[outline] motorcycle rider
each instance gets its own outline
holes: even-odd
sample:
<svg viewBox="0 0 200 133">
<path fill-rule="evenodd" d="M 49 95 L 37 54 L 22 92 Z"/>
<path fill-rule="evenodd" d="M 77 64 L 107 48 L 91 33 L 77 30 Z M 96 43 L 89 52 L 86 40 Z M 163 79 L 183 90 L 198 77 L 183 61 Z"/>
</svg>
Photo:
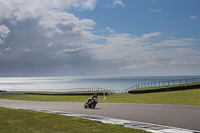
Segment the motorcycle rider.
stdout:
<svg viewBox="0 0 200 133">
<path fill-rule="evenodd" d="M 90 98 L 88 99 L 88 103 L 91 104 L 93 103 L 90 101 L 95 100 L 96 103 L 98 103 L 97 97 L 99 96 L 96 94 L 95 94 Z"/>
<path fill-rule="evenodd" d="M 96 98 L 97 100 L 97 96 L 99 95 L 95 94 L 92 96 L 92 99 Z"/>
</svg>

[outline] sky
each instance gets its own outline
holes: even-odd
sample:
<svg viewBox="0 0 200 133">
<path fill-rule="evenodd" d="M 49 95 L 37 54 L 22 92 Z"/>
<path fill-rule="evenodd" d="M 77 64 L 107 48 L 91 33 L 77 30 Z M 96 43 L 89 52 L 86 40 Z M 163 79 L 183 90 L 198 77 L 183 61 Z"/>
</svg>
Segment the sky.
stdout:
<svg viewBox="0 0 200 133">
<path fill-rule="evenodd" d="M 152 76 L 175 75 L 200 75 L 200 1 L 198 0 L 41 0 L 0 0 L 0 77 L 5 76 Z"/>
</svg>

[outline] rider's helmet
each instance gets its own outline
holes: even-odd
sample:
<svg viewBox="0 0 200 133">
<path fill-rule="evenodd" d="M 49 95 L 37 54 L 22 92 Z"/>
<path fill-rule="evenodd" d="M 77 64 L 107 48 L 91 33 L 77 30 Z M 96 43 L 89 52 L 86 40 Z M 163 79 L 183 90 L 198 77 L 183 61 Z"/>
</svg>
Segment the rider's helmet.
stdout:
<svg viewBox="0 0 200 133">
<path fill-rule="evenodd" d="M 97 94 L 95 94 L 94 97 L 97 98 Z"/>
</svg>

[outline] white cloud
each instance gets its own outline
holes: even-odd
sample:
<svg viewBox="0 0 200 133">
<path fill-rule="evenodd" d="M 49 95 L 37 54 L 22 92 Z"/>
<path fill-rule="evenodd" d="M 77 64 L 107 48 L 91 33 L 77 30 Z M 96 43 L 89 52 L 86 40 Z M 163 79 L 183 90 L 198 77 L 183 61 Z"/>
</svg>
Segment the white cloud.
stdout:
<svg viewBox="0 0 200 133">
<path fill-rule="evenodd" d="M 9 22 L 16 25 L 19 22 L 29 20 L 36 20 L 42 28 L 44 35 L 48 37 L 51 37 L 56 34 L 60 34 L 64 35 L 68 34 L 68 36 L 76 36 L 73 34 L 79 35 L 79 39 L 82 40 L 90 40 L 92 35 L 90 31 L 91 30 L 92 30 L 95 24 L 94 20 L 88 19 L 83 19 L 81 20 L 73 15 L 69 13 L 66 11 L 72 9 L 80 11 L 87 10 L 93 10 L 96 5 L 97 1 L 98 0 L 41 0 L 43 1 L 37 0 L 32 1 L 20 0 L 17 1 L 13 0 L 8 0 L 6 1 L 0 1 L 0 22 L 3 20 L 9 20 Z M 6 29 L 4 25 L 1 25 L 0 33 L 2 37 L 0 39 L 0 44 L 2 44 L 7 36 L 8 32 L 5 31 Z M 11 31 L 8 29 L 7 27 L 7 31 Z"/>
<path fill-rule="evenodd" d="M 122 7 L 125 7 L 125 3 L 121 0 L 113 0 L 113 2 L 104 6 L 109 7 L 116 7 L 118 5 Z"/>
<path fill-rule="evenodd" d="M 135 65 L 129 65 L 121 67 L 121 69 L 132 69 L 132 70 L 141 68 L 143 66 L 139 65 L 133 64 Z"/>
<path fill-rule="evenodd" d="M 73 52 L 78 51 L 83 49 L 81 48 L 76 48 L 74 49 L 65 49 L 58 52 L 60 53 L 69 52 Z"/>
<path fill-rule="evenodd" d="M 90 51 L 94 58 L 101 60 L 129 60 L 133 58 L 140 58 L 139 55 L 141 55 L 145 50 L 149 48 L 149 46 L 144 46 L 147 44 L 149 44 L 149 38 L 154 36 L 158 36 L 162 33 L 155 32 L 155 33 L 144 34 L 144 35 L 140 37 L 134 36 L 130 34 L 125 33 L 117 34 L 111 34 L 110 36 L 106 37 L 101 37 L 105 39 L 106 39 L 106 44 L 88 44 L 87 47 L 92 50 L 90 50 Z"/>
<path fill-rule="evenodd" d="M 168 64 L 172 65 L 176 65 L 180 64 L 180 63 L 174 60 L 173 60 Z"/>
<path fill-rule="evenodd" d="M 9 34 L 10 30 L 7 26 L 3 25 L 0 25 L 0 44 L 3 44 L 8 35 Z"/>
<path fill-rule="evenodd" d="M 23 50 L 25 52 L 30 52 L 32 50 L 28 48 L 26 46 Z"/>
<path fill-rule="evenodd" d="M 76 48 L 72 49 L 67 49 L 61 50 L 56 53 L 57 55 L 66 56 L 70 56 L 72 54 L 70 53 L 76 52 L 82 50 L 82 48 Z"/>
<path fill-rule="evenodd" d="M 53 0 L 53 5 L 55 8 L 64 9 L 72 9 L 70 8 L 81 10 L 93 10 L 95 8 L 97 1 L 98 0 Z"/>
<path fill-rule="evenodd" d="M 133 72 L 137 71 L 138 73 L 154 75 L 155 73 L 160 74 L 167 74 L 165 73 L 172 74 L 176 71 L 177 73 L 180 72 L 179 74 L 185 70 L 190 69 L 189 66 L 194 65 L 200 65 L 200 55 L 198 51 L 195 47 L 199 44 L 195 42 L 200 42 L 200 39 L 186 38 L 179 38 L 171 40 L 165 40 L 158 43 L 153 43 L 153 37 L 159 36 L 163 35 L 159 32 L 153 32 L 155 33 L 144 34 L 140 37 L 125 33 L 117 34 L 111 34 L 106 37 L 102 36 L 98 38 L 102 38 L 106 40 L 106 42 L 101 44 L 84 44 L 88 49 L 88 51 L 94 59 L 102 61 L 107 61 L 113 64 L 118 64 L 118 71 L 126 71 L 128 72 L 133 71 Z M 193 71 L 197 70 L 196 67 Z M 182 47 L 186 45 L 188 47 Z"/>
<path fill-rule="evenodd" d="M 168 37 L 171 39 L 175 39 L 175 37 L 171 36 L 172 37 Z"/>
<path fill-rule="evenodd" d="M 53 44 L 53 42 L 50 42 L 47 46 L 47 47 L 51 47 Z"/>
<path fill-rule="evenodd" d="M 105 27 L 107 28 L 105 29 L 111 33 L 115 33 L 116 32 L 109 27 Z"/>
<path fill-rule="evenodd" d="M 195 45 L 195 42 L 200 41 L 200 39 L 186 38 L 179 38 L 179 39 L 165 40 L 159 43 L 152 44 L 155 46 L 160 46 L 164 47 L 171 46 L 186 46 Z"/>
<path fill-rule="evenodd" d="M 87 1 L 82 1 L 84 2 L 80 5 L 82 5 L 82 9 L 87 10 L 87 9 L 92 10 L 95 8 L 97 1 L 98 0 L 85 0 Z"/>
<path fill-rule="evenodd" d="M 12 50 L 10 49 L 12 48 L 8 47 L 3 50 L 7 51 Z"/>
<path fill-rule="evenodd" d="M 39 23 L 46 31 L 46 36 L 50 37 L 55 33 L 65 34 L 66 33 L 79 33 L 86 34 L 88 33 L 87 30 L 92 30 L 95 24 L 96 23 L 92 20 L 90 19 L 83 19 L 81 20 L 76 17 L 72 14 L 64 12 L 56 11 L 49 11 L 48 16 L 46 16 L 39 21 Z"/>
<path fill-rule="evenodd" d="M 190 19 L 197 19 L 199 17 L 195 16 L 190 16 Z"/>
<path fill-rule="evenodd" d="M 149 38 L 156 36 L 160 36 L 162 34 L 159 32 L 153 32 L 155 33 L 151 33 L 142 35 L 142 38 L 146 39 Z"/>
<path fill-rule="evenodd" d="M 72 8 L 76 10 L 93 10 L 96 5 L 97 1 L 98 0 L 41 0 L 28 1 L 26 0 L 7 0 L 5 1 L 0 1 L 0 21 L 4 19 L 8 19 L 14 23 L 17 21 L 22 21 L 31 18 L 38 18 L 42 17 L 42 18 L 48 15 L 48 11 L 57 10 L 61 10 L 66 9 L 68 10 Z"/>
<path fill-rule="evenodd" d="M 126 5 L 120 0 L 114 0 L 113 3 L 114 8 L 115 6 L 119 5 L 123 7 Z"/>
<path fill-rule="evenodd" d="M 148 11 L 152 12 L 161 12 L 163 10 L 159 9 L 152 9 Z"/>
<path fill-rule="evenodd" d="M 0 22 L 3 19 L 7 19 L 13 22 L 14 24 L 17 21 L 21 21 L 25 20 L 29 18 L 37 18 L 45 14 L 46 10 L 47 10 L 50 8 L 47 6 L 49 2 L 48 0 L 41 1 L 37 0 L 32 1 L 20 0 L 14 1 L 16 0 L 9 0 L 7 1 L 0 1 Z"/>
</svg>

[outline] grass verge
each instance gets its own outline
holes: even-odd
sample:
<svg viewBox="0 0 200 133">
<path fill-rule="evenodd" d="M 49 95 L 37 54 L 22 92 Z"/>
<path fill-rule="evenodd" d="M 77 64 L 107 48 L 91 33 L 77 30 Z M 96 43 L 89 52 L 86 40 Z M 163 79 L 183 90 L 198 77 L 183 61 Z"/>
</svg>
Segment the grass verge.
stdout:
<svg viewBox="0 0 200 133">
<path fill-rule="evenodd" d="M 166 92 L 153 93 L 141 94 L 129 94 L 125 93 L 121 94 L 117 94 L 117 93 L 112 95 L 106 96 L 106 100 L 105 101 L 103 96 L 98 96 L 98 99 L 100 103 L 140 103 L 159 104 L 171 104 L 190 105 L 200 105 L 200 89 L 193 89 L 191 90 L 174 91 Z M 89 96 L 56 96 L 36 95 L 0 95 L 0 99 L 22 100 L 31 101 L 38 101 L 57 102 L 86 102 L 88 97 L 91 97 Z"/>
<path fill-rule="evenodd" d="M 37 112 L 33 111 L 23 110 L 14 109 L 0 108 L 0 132 L 3 133 L 8 133 L 6 132 L 13 133 L 25 133 L 29 132 L 30 133 L 35 132 L 50 133 L 48 132 L 61 133 L 85 133 L 89 132 L 102 133 L 102 132 L 107 133 L 113 132 L 118 133 L 130 132 L 139 133 L 146 133 L 146 131 L 134 129 L 126 128 L 122 126 L 110 124 L 104 124 L 100 122 L 92 121 L 81 118 L 72 117 L 55 114 Z"/>
</svg>

